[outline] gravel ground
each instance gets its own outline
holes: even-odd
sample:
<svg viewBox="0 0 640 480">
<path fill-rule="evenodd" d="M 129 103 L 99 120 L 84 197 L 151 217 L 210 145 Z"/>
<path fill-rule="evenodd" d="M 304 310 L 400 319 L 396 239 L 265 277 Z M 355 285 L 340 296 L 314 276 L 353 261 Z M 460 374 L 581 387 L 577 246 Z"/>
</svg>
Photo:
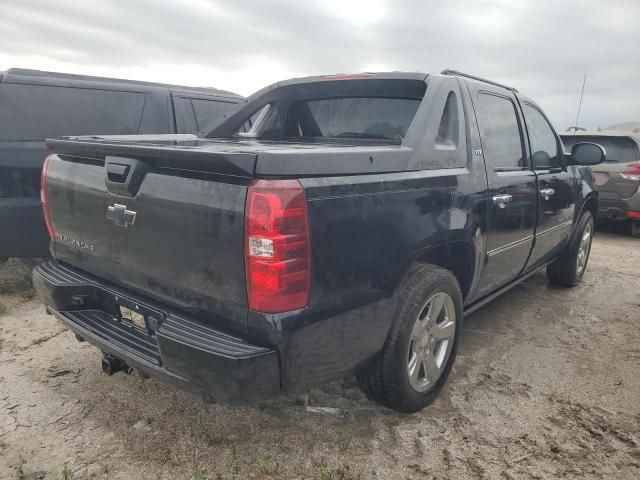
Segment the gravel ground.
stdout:
<svg viewBox="0 0 640 480">
<path fill-rule="evenodd" d="M 280 398 L 252 407 L 235 408 L 205 404 L 197 398 L 135 375 L 104 376 L 100 370 L 100 352 L 85 343 L 78 343 L 27 291 L 0 294 L 0 478 L 195 479 L 295 478 L 314 479 L 455 479 L 640 478 L 640 247 L 640 241 L 618 233 L 599 232 L 594 242 L 590 264 L 583 283 L 575 290 L 550 287 L 543 273 L 535 276 L 467 319 L 457 364 L 439 399 L 424 412 L 402 416 L 367 401 L 349 379 L 312 391 L 315 406 L 336 408 L 324 413 L 309 412 L 289 398 Z M 20 268 L 11 262 L 0 267 L 5 279 L 20 274 Z M 0 286 L 17 283 L 0 279 Z"/>
</svg>

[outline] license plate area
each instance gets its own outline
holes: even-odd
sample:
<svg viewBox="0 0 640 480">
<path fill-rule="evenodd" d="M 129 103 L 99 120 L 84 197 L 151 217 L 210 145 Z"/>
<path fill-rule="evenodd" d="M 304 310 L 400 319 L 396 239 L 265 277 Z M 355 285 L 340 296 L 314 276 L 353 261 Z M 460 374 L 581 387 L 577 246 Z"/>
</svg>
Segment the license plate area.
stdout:
<svg viewBox="0 0 640 480">
<path fill-rule="evenodd" d="M 156 332 L 164 315 L 160 312 L 147 306 L 116 295 L 114 298 L 118 310 L 117 317 L 119 321 L 128 326 L 136 329 L 148 335 L 153 336 Z"/>
<path fill-rule="evenodd" d="M 136 326 L 148 332 L 149 331 L 146 318 L 144 314 L 134 311 L 126 307 L 120 306 L 120 313 L 121 321 L 131 323 Z"/>
</svg>

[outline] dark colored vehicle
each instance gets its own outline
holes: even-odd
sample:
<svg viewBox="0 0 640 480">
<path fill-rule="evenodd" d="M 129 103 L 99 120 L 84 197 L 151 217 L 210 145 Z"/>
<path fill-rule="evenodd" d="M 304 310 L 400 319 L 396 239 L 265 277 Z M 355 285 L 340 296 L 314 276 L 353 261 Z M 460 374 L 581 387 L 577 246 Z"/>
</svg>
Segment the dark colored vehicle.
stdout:
<svg viewBox="0 0 640 480">
<path fill-rule="evenodd" d="M 630 222 L 633 236 L 640 237 L 640 134 L 623 131 L 603 131 L 597 132 L 581 131 L 574 134 L 561 134 L 561 138 L 567 148 L 581 142 L 590 142 L 598 144 L 605 148 L 607 159 L 605 163 L 593 167 L 595 183 L 599 192 L 599 207 L 598 216 L 605 219 Z"/>
<path fill-rule="evenodd" d="M 48 256 L 48 237 L 40 205 L 39 191 L 41 166 L 49 152 L 44 139 L 64 135 L 115 134 L 193 134 L 211 123 L 238 103 L 243 98 L 231 93 L 208 88 L 197 88 L 20 69 L 11 69 L 0 73 L 0 260 L 9 257 L 33 257 Z"/>
<path fill-rule="evenodd" d="M 224 121 L 196 141 L 150 144 L 112 138 L 76 137 L 48 141 L 53 153 L 43 168 L 43 201 L 52 234 L 51 260 L 34 268 L 34 286 L 49 310 L 78 335 L 104 351 L 103 367 L 109 374 L 127 365 L 223 402 L 242 402 L 300 390 L 354 373 L 369 397 L 400 411 L 415 412 L 431 402 L 449 375 L 461 333 L 463 317 L 544 267 L 553 283 L 572 286 L 581 280 L 587 264 L 598 200 L 588 165 L 605 159 L 601 146 L 577 143 L 569 156 L 539 107 L 514 89 L 447 70 L 441 74 L 400 73 L 340 75 L 284 81 L 257 93 Z"/>
</svg>

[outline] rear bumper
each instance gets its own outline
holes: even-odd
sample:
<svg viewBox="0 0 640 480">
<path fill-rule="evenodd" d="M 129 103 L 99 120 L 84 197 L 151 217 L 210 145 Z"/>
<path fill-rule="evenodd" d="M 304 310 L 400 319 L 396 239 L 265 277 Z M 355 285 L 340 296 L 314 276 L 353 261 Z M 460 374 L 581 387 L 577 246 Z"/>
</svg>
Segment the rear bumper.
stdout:
<svg viewBox="0 0 640 480">
<path fill-rule="evenodd" d="M 275 350 L 247 343 L 242 339 L 217 330 L 199 320 L 188 317 L 169 308 L 110 285 L 106 285 L 54 261 L 39 264 L 33 271 L 34 287 L 50 312 L 76 333 L 102 350 L 119 358 L 127 364 L 163 381 L 193 392 L 208 394 L 217 401 L 225 403 L 246 403 L 277 395 L 280 391 L 280 379 L 278 355 Z M 140 312 L 146 317 L 146 329 L 117 317 L 118 305 Z"/>
<path fill-rule="evenodd" d="M 0 258 L 7 257 L 49 257 L 49 238 L 46 228 L 39 198 L 23 197 L 21 198 L 0 198 Z"/>
<path fill-rule="evenodd" d="M 598 213 L 599 217 L 617 220 L 623 220 L 628 219 L 627 212 L 634 211 L 640 211 L 640 191 L 628 198 L 623 198 L 615 192 L 601 191 L 599 194 Z"/>
</svg>

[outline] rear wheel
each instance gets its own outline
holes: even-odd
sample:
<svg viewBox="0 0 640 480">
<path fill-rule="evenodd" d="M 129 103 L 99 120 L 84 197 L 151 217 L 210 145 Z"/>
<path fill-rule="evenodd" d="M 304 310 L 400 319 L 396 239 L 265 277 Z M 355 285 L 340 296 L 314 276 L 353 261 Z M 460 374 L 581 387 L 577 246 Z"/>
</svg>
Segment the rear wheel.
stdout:
<svg viewBox="0 0 640 480">
<path fill-rule="evenodd" d="M 640 238 L 640 221 L 633 221 L 631 225 L 631 235 L 636 238 Z"/>
<path fill-rule="evenodd" d="M 462 297 L 457 280 L 450 271 L 431 265 L 421 265 L 412 273 L 402 289 L 396 308 L 393 324 L 383 351 L 367 368 L 358 374 L 357 379 L 361 387 L 370 398 L 386 406 L 402 412 L 414 412 L 422 409 L 434 400 L 447 379 L 456 356 L 458 340 L 462 327 Z"/>
<path fill-rule="evenodd" d="M 579 221 L 573 236 L 562 254 L 552 263 L 547 268 L 547 275 L 550 282 L 554 284 L 567 287 L 571 287 L 577 285 L 581 280 L 586 269 L 590 253 L 594 229 L 594 220 L 591 212 L 587 211 L 582 216 Z"/>
</svg>

